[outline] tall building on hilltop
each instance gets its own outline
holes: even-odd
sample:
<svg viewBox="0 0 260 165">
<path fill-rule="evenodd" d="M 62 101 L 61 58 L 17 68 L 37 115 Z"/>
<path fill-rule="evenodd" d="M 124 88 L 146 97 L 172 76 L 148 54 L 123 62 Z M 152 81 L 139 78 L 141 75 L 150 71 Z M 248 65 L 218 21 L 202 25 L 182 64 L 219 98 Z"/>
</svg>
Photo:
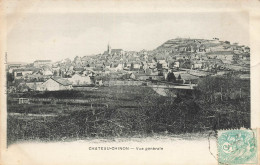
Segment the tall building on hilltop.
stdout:
<svg viewBox="0 0 260 165">
<path fill-rule="evenodd" d="M 51 64 L 51 60 L 36 60 L 36 62 L 35 60 L 33 64 L 34 66 L 35 67 L 40 67 L 48 65 L 50 66 Z"/>
<path fill-rule="evenodd" d="M 108 42 L 107 53 L 109 56 L 111 53 L 111 47 Z"/>
<path fill-rule="evenodd" d="M 108 50 L 104 52 L 103 55 L 113 55 L 111 56 L 116 55 L 122 55 L 124 53 L 123 49 L 111 49 L 111 47 L 108 43 L 107 49 Z"/>
</svg>

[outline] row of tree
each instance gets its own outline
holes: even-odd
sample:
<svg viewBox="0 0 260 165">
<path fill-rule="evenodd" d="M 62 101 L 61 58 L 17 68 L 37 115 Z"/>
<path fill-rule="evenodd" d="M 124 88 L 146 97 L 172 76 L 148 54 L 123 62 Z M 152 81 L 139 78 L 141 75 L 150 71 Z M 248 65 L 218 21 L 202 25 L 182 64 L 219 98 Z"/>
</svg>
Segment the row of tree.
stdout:
<svg viewBox="0 0 260 165">
<path fill-rule="evenodd" d="M 174 73 L 173 72 L 169 72 L 167 75 L 166 81 L 171 82 L 177 82 L 178 79 L 180 81 L 182 79 L 180 73 L 176 79 L 176 77 Z"/>
</svg>

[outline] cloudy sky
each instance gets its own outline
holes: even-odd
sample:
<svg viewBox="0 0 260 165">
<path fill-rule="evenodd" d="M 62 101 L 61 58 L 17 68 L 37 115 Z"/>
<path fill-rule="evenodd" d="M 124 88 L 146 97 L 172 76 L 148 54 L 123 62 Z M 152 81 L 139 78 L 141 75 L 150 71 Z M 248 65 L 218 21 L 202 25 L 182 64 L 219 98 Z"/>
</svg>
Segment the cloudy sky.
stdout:
<svg viewBox="0 0 260 165">
<path fill-rule="evenodd" d="M 140 50 L 144 49 L 149 50 L 154 49 L 168 40 L 178 37 L 185 37 L 210 39 L 217 37 L 223 40 L 228 40 L 232 42 L 237 42 L 241 44 L 249 45 L 249 22 L 247 13 L 239 13 L 234 13 L 97 13 L 37 13 L 29 13 L 21 19 L 12 27 L 7 36 L 7 40 L 8 62 L 32 62 L 37 59 L 50 59 L 54 61 L 60 60 L 66 58 L 73 58 L 76 56 L 81 56 L 102 53 L 106 50 L 108 42 L 114 48 L 121 48 L 125 50 Z"/>
</svg>

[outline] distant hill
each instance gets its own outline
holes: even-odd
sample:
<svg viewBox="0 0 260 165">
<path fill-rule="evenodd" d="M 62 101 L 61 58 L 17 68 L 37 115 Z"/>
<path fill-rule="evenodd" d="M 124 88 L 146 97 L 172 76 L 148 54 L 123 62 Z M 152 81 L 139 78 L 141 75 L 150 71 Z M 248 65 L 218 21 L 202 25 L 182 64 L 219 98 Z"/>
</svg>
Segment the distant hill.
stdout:
<svg viewBox="0 0 260 165">
<path fill-rule="evenodd" d="M 222 46 L 227 48 L 231 46 L 230 42 L 226 41 L 220 41 L 217 39 L 208 40 L 206 39 L 200 39 L 182 38 L 175 38 L 177 39 L 172 39 L 167 41 L 155 49 L 156 50 L 158 51 L 163 50 L 171 50 L 180 51 L 185 50 L 186 52 L 187 48 L 189 50 L 192 48 L 194 50 L 198 49 L 199 47 L 203 47 L 206 49 L 208 48 Z"/>
<path fill-rule="evenodd" d="M 94 66 L 98 63 L 101 64 L 109 62 L 111 63 L 116 62 L 119 60 L 131 62 L 138 61 L 146 60 L 150 61 L 154 59 L 159 60 L 167 60 L 171 59 L 172 60 L 188 58 L 193 55 L 199 54 L 205 56 L 210 55 L 214 56 L 221 55 L 243 54 L 247 59 L 250 55 L 250 48 L 246 46 L 242 45 L 238 45 L 238 43 L 234 43 L 232 44 L 228 41 L 220 41 L 218 38 L 208 39 L 184 38 L 174 38 L 176 39 L 171 39 L 165 42 L 153 50 L 148 50 L 150 51 L 143 50 L 139 52 L 131 51 L 126 51 L 119 55 L 117 54 L 112 56 L 108 56 L 103 54 L 98 54 L 89 56 L 85 56 L 81 57 L 76 56 L 73 60 L 67 59 L 57 62 L 60 63 L 68 63 L 66 64 L 72 63 L 76 66 L 86 66 L 84 65 Z M 181 56 L 187 56 L 185 57 L 179 57 Z"/>
</svg>

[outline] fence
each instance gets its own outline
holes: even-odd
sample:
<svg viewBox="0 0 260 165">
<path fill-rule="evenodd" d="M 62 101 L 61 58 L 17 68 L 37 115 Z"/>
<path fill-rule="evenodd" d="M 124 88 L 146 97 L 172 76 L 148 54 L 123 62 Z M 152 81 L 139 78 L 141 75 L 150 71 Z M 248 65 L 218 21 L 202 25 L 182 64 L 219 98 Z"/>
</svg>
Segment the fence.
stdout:
<svg viewBox="0 0 260 165">
<path fill-rule="evenodd" d="M 14 103 L 18 103 L 18 104 L 30 104 L 30 99 L 29 98 L 13 98 L 13 99 L 11 99 L 12 102 L 14 102 Z M 10 99 L 9 100 L 10 100 Z"/>
<path fill-rule="evenodd" d="M 23 104 L 37 103 L 46 104 L 64 104 L 68 105 L 75 104 L 88 105 L 92 107 L 94 107 L 103 106 L 108 107 L 108 104 L 104 103 L 106 100 L 105 98 L 87 99 L 61 99 L 43 98 L 10 98 L 8 100 L 14 103 Z"/>
<path fill-rule="evenodd" d="M 117 80 L 115 81 L 109 81 L 106 83 L 110 86 L 124 85 L 135 86 L 140 86 L 144 84 L 144 82 L 142 81 L 123 81 Z"/>
</svg>

